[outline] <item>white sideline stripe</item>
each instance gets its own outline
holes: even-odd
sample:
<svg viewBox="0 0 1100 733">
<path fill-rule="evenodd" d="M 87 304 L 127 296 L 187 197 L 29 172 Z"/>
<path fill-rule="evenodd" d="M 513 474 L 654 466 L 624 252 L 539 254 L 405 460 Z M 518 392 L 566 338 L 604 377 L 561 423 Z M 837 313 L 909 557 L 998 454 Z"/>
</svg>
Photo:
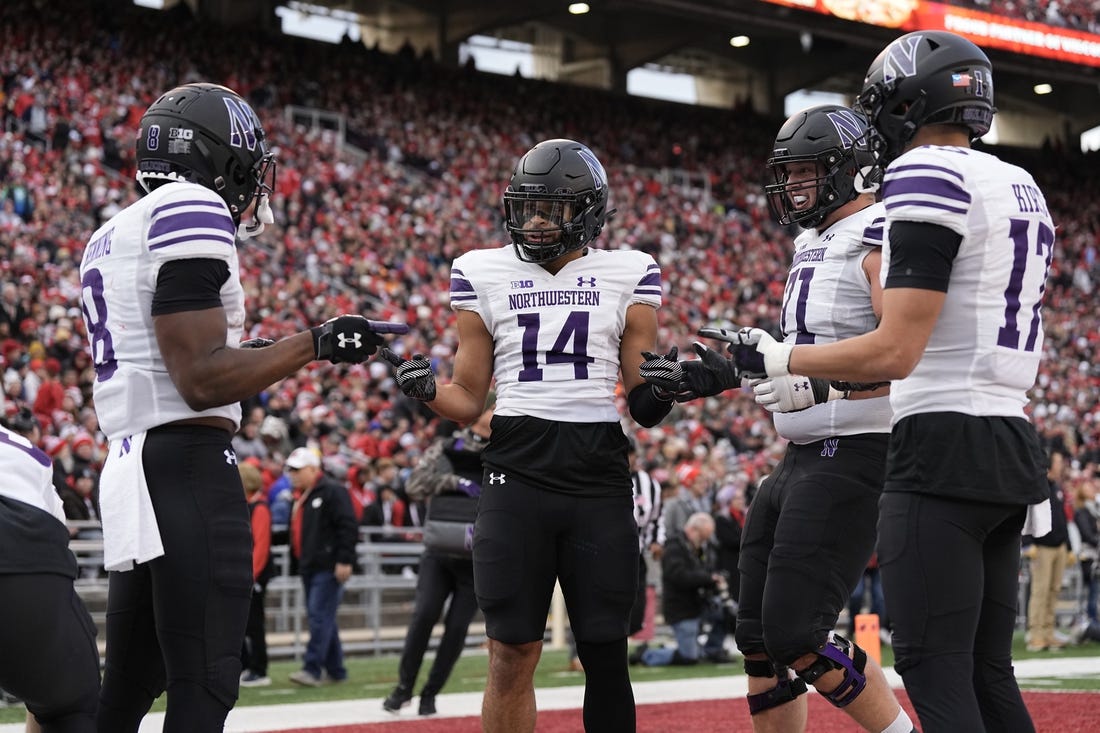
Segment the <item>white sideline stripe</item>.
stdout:
<svg viewBox="0 0 1100 733">
<path fill-rule="evenodd" d="M 416 713 L 416 697 L 398 716 L 382 711 L 380 695 L 363 699 L 277 705 L 239 707 L 231 711 L 225 729 L 225 733 L 252 733 L 341 725 L 422 720 Z M 747 690 L 746 677 L 738 676 L 638 682 L 633 684 L 637 705 L 744 697 Z M 1014 663 L 1017 678 L 1064 677 L 1100 674 L 1100 659 L 1092 656 L 1060 659 L 1035 659 L 1021 660 Z M 470 717 L 480 715 L 482 693 L 441 694 L 436 701 L 440 714 L 436 718 Z M 573 709 L 581 706 L 584 688 L 580 686 L 536 689 L 537 707 L 541 710 Z M 164 713 L 147 715 L 140 728 L 140 733 L 161 733 Z M 901 678 L 890 668 L 884 673 L 892 687 L 902 688 Z M 0 733 L 23 733 L 23 724 L 0 725 Z"/>
</svg>

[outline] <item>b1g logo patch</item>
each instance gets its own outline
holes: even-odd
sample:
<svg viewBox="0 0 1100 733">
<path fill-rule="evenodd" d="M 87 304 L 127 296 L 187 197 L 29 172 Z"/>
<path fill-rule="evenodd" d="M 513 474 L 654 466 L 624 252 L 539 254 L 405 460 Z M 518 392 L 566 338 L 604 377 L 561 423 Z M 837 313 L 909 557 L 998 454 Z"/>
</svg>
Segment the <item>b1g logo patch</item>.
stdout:
<svg viewBox="0 0 1100 733">
<path fill-rule="evenodd" d="M 170 128 L 168 132 L 168 153 L 173 154 L 188 155 L 191 150 L 191 142 L 194 136 L 194 131 L 189 128 Z"/>
</svg>

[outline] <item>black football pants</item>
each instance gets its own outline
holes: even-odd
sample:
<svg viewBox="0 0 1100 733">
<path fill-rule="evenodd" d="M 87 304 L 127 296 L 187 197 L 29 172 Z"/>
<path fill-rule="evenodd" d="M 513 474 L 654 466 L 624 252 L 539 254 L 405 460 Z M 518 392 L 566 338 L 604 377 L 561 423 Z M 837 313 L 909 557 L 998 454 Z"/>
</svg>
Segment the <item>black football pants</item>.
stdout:
<svg viewBox="0 0 1100 733">
<path fill-rule="evenodd" d="M 902 677 L 924 733 L 1034 733 L 1034 726 L 1024 705 L 1012 668 L 1011 649 L 1016 616 L 1021 537 L 1026 509 L 1018 505 L 981 503 L 913 493 L 884 492 L 880 506 L 878 555 L 888 616 L 892 620 L 895 668 Z"/>
</svg>

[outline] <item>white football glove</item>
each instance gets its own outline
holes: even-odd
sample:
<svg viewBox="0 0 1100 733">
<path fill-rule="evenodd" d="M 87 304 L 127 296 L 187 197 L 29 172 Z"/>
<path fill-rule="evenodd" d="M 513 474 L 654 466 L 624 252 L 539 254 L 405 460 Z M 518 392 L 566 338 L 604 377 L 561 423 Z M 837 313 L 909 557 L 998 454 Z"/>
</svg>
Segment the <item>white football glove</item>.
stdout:
<svg viewBox="0 0 1100 733">
<path fill-rule="evenodd" d="M 734 363 L 741 375 L 751 378 L 783 376 L 789 374 L 788 366 L 793 345 L 777 341 L 767 332 L 758 328 L 742 328 L 737 331 L 707 327 L 699 330 L 698 334 L 703 337 L 716 339 L 726 342 Z"/>
<path fill-rule="evenodd" d="M 754 393 L 755 401 L 769 411 L 783 413 L 799 411 L 826 402 L 846 398 L 848 393 L 838 390 L 831 386 L 828 380 L 806 377 L 798 375 L 786 375 L 752 381 L 750 385 Z"/>
</svg>

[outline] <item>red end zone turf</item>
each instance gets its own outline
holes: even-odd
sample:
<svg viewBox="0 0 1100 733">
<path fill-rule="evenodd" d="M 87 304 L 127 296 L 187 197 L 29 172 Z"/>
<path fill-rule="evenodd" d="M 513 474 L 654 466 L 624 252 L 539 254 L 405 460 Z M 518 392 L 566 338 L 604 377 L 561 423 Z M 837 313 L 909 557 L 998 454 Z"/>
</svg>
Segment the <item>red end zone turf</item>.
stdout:
<svg viewBox="0 0 1100 733">
<path fill-rule="evenodd" d="M 718 733 L 752 731 L 744 699 L 730 699 L 648 705 L 639 703 L 637 730 L 641 733 Z M 1095 733 L 1100 730 L 1100 693 L 1067 693 L 1023 692 L 1038 733 Z M 288 733 L 480 733 L 481 729 L 478 718 L 418 719 L 414 716 L 403 715 L 400 722 L 299 729 Z M 814 733 L 855 733 L 861 730 L 849 717 L 815 694 L 809 697 L 810 723 L 807 728 Z M 538 717 L 537 733 L 580 733 L 583 729 L 580 710 L 557 710 L 541 712 Z M 903 691 L 897 693 L 908 713 L 915 718 L 912 708 Z"/>
</svg>

